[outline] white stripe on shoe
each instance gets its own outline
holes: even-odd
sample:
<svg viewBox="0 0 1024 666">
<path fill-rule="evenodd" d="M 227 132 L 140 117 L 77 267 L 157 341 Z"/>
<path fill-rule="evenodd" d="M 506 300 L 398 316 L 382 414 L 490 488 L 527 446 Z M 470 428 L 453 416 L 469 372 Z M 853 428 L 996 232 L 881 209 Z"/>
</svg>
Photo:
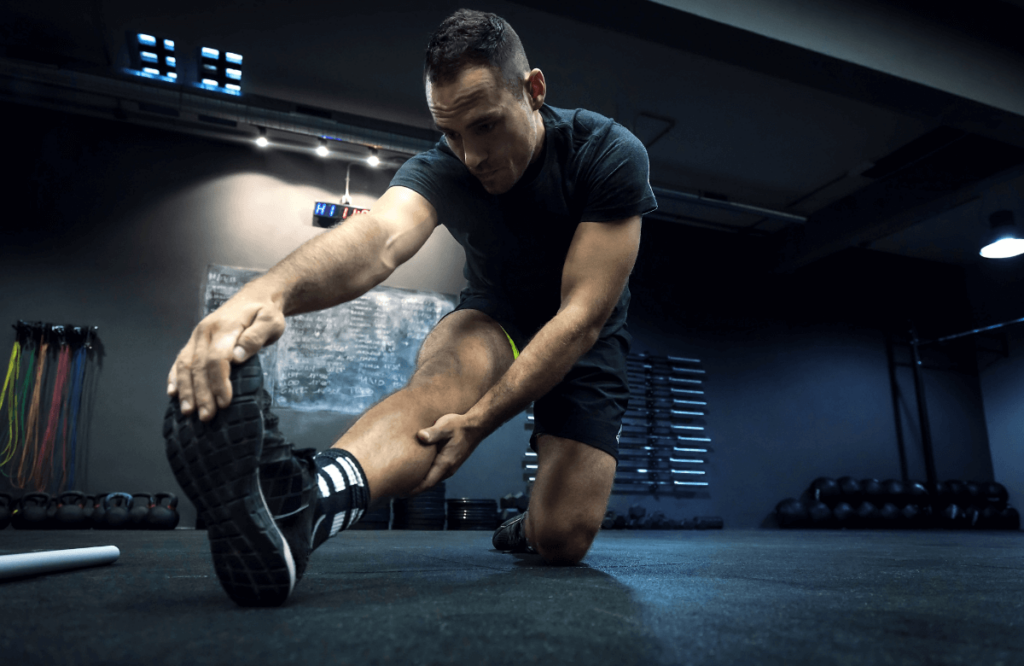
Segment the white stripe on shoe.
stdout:
<svg viewBox="0 0 1024 666">
<path fill-rule="evenodd" d="M 334 517 L 329 536 L 331 537 L 335 536 L 342 528 L 343 526 L 348 527 L 345 525 L 346 519 L 350 511 L 338 512 Z"/>
</svg>

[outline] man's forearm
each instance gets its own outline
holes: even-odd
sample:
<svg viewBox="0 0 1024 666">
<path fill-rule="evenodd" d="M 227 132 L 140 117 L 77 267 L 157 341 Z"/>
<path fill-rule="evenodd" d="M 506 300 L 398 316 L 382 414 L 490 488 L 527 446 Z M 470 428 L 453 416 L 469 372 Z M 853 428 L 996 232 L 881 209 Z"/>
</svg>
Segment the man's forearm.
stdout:
<svg viewBox="0 0 1024 666">
<path fill-rule="evenodd" d="M 561 311 L 538 332 L 503 376 L 466 414 L 474 426 L 486 435 L 492 432 L 513 416 L 527 407 L 529 403 L 543 396 L 562 380 L 580 357 L 588 351 L 598 339 L 601 326 L 594 323 L 587 313 L 567 308 Z"/>
<path fill-rule="evenodd" d="M 387 234 L 375 222 L 371 214 L 359 216 L 306 242 L 262 276 L 246 285 L 246 289 L 269 293 L 287 316 L 328 308 L 358 297 L 387 278 L 395 268 L 384 261 L 384 249 L 387 244 Z"/>
</svg>

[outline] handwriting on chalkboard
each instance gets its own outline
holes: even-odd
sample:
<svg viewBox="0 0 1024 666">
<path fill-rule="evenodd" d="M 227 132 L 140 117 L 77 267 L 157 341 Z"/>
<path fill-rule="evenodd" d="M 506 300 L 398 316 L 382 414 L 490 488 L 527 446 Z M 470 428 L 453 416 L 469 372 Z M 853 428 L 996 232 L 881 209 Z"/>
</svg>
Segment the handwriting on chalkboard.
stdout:
<svg viewBox="0 0 1024 666">
<path fill-rule="evenodd" d="M 434 325 L 455 306 L 455 297 L 443 294 L 384 287 L 376 287 L 357 299 L 330 309 L 289 317 L 284 335 L 274 344 L 259 352 L 266 386 L 275 406 L 307 411 L 322 410 L 358 415 L 386 396 L 404 386 L 412 375 L 420 346 Z M 208 314 L 225 302 L 248 281 L 263 274 L 257 271 L 210 265 L 204 292 L 204 313 Z"/>
</svg>

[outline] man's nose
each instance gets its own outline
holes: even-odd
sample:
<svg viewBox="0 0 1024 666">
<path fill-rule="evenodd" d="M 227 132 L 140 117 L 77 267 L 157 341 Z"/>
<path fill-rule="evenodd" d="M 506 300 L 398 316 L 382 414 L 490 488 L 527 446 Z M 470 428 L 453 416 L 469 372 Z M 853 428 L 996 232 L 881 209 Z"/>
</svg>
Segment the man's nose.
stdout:
<svg viewBox="0 0 1024 666">
<path fill-rule="evenodd" d="M 466 165 L 471 171 L 475 171 L 479 166 L 485 162 L 487 154 L 480 145 L 471 144 L 467 142 L 464 146 L 464 160 Z"/>
</svg>

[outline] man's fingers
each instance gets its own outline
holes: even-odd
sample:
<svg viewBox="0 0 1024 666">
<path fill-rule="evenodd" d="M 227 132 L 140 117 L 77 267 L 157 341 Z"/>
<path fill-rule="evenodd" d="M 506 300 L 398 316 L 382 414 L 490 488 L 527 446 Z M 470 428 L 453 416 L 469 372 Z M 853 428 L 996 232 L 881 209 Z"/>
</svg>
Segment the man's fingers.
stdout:
<svg viewBox="0 0 1024 666">
<path fill-rule="evenodd" d="M 197 338 L 191 367 L 193 388 L 194 406 L 200 420 L 205 422 L 212 419 L 216 411 L 215 400 L 210 381 L 216 379 L 210 375 L 216 371 L 217 361 L 211 359 L 210 348 L 210 342 L 205 331 L 197 328 Z"/>
<path fill-rule="evenodd" d="M 419 494 L 431 488 L 442 480 L 446 471 L 446 467 L 435 463 L 430 469 L 422 482 L 410 494 L 410 496 Z"/>
<path fill-rule="evenodd" d="M 243 362 L 264 347 L 275 342 L 283 335 L 286 325 L 285 317 L 281 312 L 269 310 L 265 308 L 257 312 L 254 320 L 236 337 L 232 351 L 232 357 L 236 363 Z"/>
<path fill-rule="evenodd" d="M 452 438 L 454 434 L 454 429 L 452 423 L 451 414 L 441 416 L 432 427 L 422 429 L 418 431 L 417 436 L 423 444 L 433 444 L 442 443 Z"/>
<path fill-rule="evenodd" d="M 195 405 L 192 386 L 191 375 L 191 341 L 179 354 L 175 362 L 174 368 L 175 378 L 172 382 L 175 386 L 180 408 L 183 414 L 187 415 L 191 414 Z"/>
</svg>

